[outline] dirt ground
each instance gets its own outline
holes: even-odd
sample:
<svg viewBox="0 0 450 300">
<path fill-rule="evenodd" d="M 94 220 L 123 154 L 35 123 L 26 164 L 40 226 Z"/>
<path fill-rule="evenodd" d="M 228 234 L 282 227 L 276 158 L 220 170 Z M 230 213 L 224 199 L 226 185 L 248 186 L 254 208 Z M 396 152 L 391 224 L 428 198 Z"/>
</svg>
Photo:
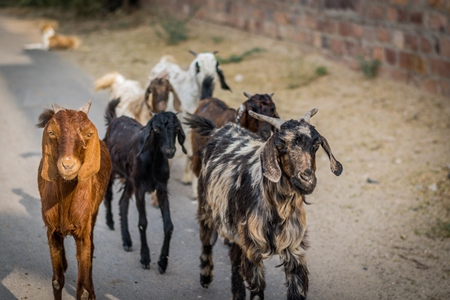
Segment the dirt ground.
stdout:
<svg viewBox="0 0 450 300">
<path fill-rule="evenodd" d="M 223 58 L 257 47 L 265 50 L 247 57 L 240 63 L 221 65 L 232 92 L 223 91 L 216 87 L 215 96 L 222 99 L 235 108 L 246 99 L 242 93 L 272 93 L 282 119 L 297 118 L 315 106 L 320 110 L 310 121 L 329 142 L 335 156 L 344 165 L 344 173 L 336 178 L 329 170 L 329 163 L 324 151 L 318 150 L 318 184 L 314 193 L 308 199 L 312 204 L 307 209 L 311 246 L 308 252 L 309 262 L 315 266 L 315 276 L 330 284 L 328 288 L 336 290 L 336 296 L 349 294 L 352 299 L 368 299 L 364 296 L 368 285 L 376 286 L 378 299 L 450 299 L 450 99 L 426 93 L 416 88 L 377 78 L 368 81 L 361 72 L 353 71 L 317 55 L 305 54 L 296 45 L 198 21 L 189 22 L 189 39 L 175 46 L 167 46 L 151 26 L 154 17 L 141 13 L 130 16 L 116 15 L 101 20 L 66 18 L 59 20 L 59 32 L 80 36 L 83 44 L 78 51 L 58 53 L 75 63 L 94 79 L 108 72 L 118 71 L 127 77 L 145 84 L 150 70 L 163 54 L 172 54 L 182 66 L 187 67 L 193 58 L 188 49 L 198 52 L 219 50 L 218 55 Z M 15 11 L 14 15 L 25 20 L 35 32 L 27 31 L 30 35 L 40 37 L 36 24 L 50 15 Z M 318 66 L 324 66 L 329 73 L 316 79 L 313 70 Z M 332 279 L 346 277 L 347 286 L 337 286 Z"/>
</svg>

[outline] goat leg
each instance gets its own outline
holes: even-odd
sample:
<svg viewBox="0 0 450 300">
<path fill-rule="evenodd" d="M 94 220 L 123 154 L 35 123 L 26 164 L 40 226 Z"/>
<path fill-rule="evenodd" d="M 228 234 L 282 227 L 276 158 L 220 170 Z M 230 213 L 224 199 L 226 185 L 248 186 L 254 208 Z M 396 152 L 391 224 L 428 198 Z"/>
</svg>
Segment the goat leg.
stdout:
<svg viewBox="0 0 450 300">
<path fill-rule="evenodd" d="M 232 289 L 233 300 L 246 300 L 246 292 L 245 287 L 244 280 L 241 274 L 241 265 L 242 249 L 237 244 L 233 243 L 229 252 L 232 268 L 231 266 L 232 271 L 231 280 L 231 291 Z"/>
<path fill-rule="evenodd" d="M 111 177 L 106 190 L 105 199 L 104 201 L 106 209 L 106 223 L 110 230 L 114 230 L 114 222 L 113 217 L 111 204 L 113 197 L 113 191 L 112 191 L 114 179 L 115 178 Z"/>
<path fill-rule="evenodd" d="M 249 286 L 250 291 L 251 291 L 250 295 L 250 299 L 252 300 L 256 299 L 260 300 L 264 300 L 264 292 L 266 285 L 264 273 L 265 269 L 263 262 L 260 256 L 258 256 L 250 261 L 244 253 L 242 256 L 242 260 L 241 271 L 247 282 Z M 248 255 L 248 249 L 247 252 Z"/>
<path fill-rule="evenodd" d="M 132 194 L 132 185 L 127 182 L 126 181 L 123 193 L 119 202 L 120 209 L 121 225 L 121 231 L 122 235 L 123 247 L 125 251 L 130 252 L 132 249 L 132 243 L 131 238 L 128 227 L 128 211 L 130 198 Z"/>
<path fill-rule="evenodd" d="M 206 200 L 201 190 L 203 187 L 201 177 L 198 182 L 199 183 L 198 188 L 199 193 L 198 194 L 198 208 L 197 215 L 200 233 L 200 238 L 202 246 L 202 252 L 200 258 L 200 282 L 203 288 L 208 288 L 213 279 L 213 271 L 214 267 L 213 258 L 213 252 L 212 250 L 213 246 L 211 243 L 211 238 L 214 232 L 213 225 L 213 220 L 212 222 L 210 207 L 204 203 Z"/>
<path fill-rule="evenodd" d="M 174 227 L 171 219 L 167 189 L 164 187 L 157 187 L 157 196 L 162 216 L 164 229 L 164 240 L 158 264 L 160 274 L 165 273 L 168 263 L 170 242 Z"/>
<path fill-rule="evenodd" d="M 86 300 L 94 300 L 96 299 L 92 277 L 92 263 L 94 247 L 93 240 L 93 227 L 89 229 L 91 233 L 81 237 L 74 236 L 76 244 L 77 251 L 78 269 L 78 276 L 76 293 L 77 299 Z"/>
<path fill-rule="evenodd" d="M 308 275 L 309 274 L 306 263 L 306 258 L 305 254 L 300 254 L 295 257 L 291 252 L 290 255 L 281 255 L 285 258 L 283 262 L 286 276 L 288 290 L 287 293 L 287 300 L 302 300 L 306 299 L 309 284 Z"/>
<path fill-rule="evenodd" d="M 149 248 L 147 242 L 146 231 L 148 224 L 146 215 L 145 202 L 145 190 L 141 189 L 138 189 L 135 194 L 136 198 L 136 204 L 139 216 L 138 226 L 140 234 L 141 244 L 141 259 L 140 261 L 144 269 L 150 269 L 150 261 L 151 261 Z"/>
<path fill-rule="evenodd" d="M 64 237 L 56 233 L 52 230 L 48 229 L 47 231 L 48 241 L 53 271 L 52 284 L 53 288 L 54 300 L 62 300 L 62 290 L 64 286 L 65 282 L 65 278 L 64 273 L 67 268 L 67 261 L 65 256 L 64 241 Z"/>
</svg>

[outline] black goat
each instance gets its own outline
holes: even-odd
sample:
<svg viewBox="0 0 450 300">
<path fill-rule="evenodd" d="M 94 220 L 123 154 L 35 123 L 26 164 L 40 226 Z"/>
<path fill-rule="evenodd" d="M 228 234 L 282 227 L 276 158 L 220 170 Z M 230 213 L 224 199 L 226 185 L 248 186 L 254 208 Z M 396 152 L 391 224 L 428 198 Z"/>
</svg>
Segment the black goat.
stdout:
<svg viewBox="0 0 450 300">
<path fill-rule="evenodd" d="M 309 124 L 309 119 L 317 112 L 316 108 L 297 120 L 285 121 L 250 112 L 250 116 L 269 123 L 276 128 L 274 134 L 265 142 L 261 138 L 236 124 L 228 123 L 224 127 L 217 129 L 211 120 L 191 114 L 187 119 L 187 124 L 202 136 L 208 136 L 208 140 L 202 154 L 202 166 L 198 183 L 198 207 L 197 216 L 200 229 L 200 237 L 202 245 L 200 281 L 202 286 L 207 288 L 213 279 L 212 247 L 217 233 L 233 242 L 230 252 L 232 268 L 232 287 L 233 299 L 245 299 L 245 279 L 251 292 L 251 299 L 264 299 L 265 280 L 263 260 L 276 254 L 280 255 L 286 276 L 288 290 L 287 299 L 305 299 L 308 291 L 308 272 L 306 264 L 306 228 L 305 195 L 311 194 L 316 187 L 315 166 L 315 153 L 321 145 L 329 156 L 332 173 L 340 176 L 343 166 L 335 159 L 325 138 L 319 134 L 313 126 Z"/>
<path fill-rule="evenodd" d="M 135 120 L 124 116 L 116 118 L 115 109 L 120 100 L 116 99 L 109 103 L 105 116 L 108 128 L 104 140 L 110 152 L 113 168 L 105 198 L 107 226 L 111 229 L 115 229 L 111 209 L 113 181 L 118 178 L 124 181 L 123 193 L 120 200 L 121 229 L 124 251 L 131 251 L 132 243 L 128 227 L 128 210 L 130 198 L 134 192 L 139 216 L 138 226 L 141 240 L 141 263 L 146 270 L 150 267 L 150 254 L 146 236 L 147 221 L 145 209 L 145 193 L 156 190 L 158 200 L 162 215 L 164 227 L 164 240 L 158 264 L 160 274 L 164 273 L 167 267 L 170 241 L 173 229 L 170 212 L 167 185 L 170 175 L 168 159 L 173 158 L 176 150 L 175 143 L 176 136 L 185 154 L 187 152 L 183 145 L 186 137 L 176 114 L 169 112 L 161 112 L 154 115 L 144 127 Z"/>
</svg>

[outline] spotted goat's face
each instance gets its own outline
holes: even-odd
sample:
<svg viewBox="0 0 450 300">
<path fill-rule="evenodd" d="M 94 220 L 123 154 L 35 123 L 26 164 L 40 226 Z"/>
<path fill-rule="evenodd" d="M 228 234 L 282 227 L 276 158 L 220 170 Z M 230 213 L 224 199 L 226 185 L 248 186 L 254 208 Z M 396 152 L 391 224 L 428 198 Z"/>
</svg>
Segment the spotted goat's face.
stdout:
<svg viewBox="0 0 450 300">
<path fill-rule="evenodd" d="M 301 193 L 306 195 L 310 194 L 314 191 L 317 181 L 315 174 L 316 166 L 315 156 L 320 145 L 325 150 L 330 160 L 330 166 L 333 173 L 338 176 L 342 173 L 342 166 L 334 157 L 326 139 L 309 123 L 309 118 L 315 114 L 318 110 L 314 109 L 309 112 L 304 116 L 296 120 L 285 121 L 256 114 L 251 112 L 251 116 L 264 120 L 272 124 L 276 128 L 276 132 L 268 141 L 262 153 L 262 164 L 264 176 L 274 182 L 278 182 L 282 175 L 287 176 L 293 185 Z"/>
</svg>

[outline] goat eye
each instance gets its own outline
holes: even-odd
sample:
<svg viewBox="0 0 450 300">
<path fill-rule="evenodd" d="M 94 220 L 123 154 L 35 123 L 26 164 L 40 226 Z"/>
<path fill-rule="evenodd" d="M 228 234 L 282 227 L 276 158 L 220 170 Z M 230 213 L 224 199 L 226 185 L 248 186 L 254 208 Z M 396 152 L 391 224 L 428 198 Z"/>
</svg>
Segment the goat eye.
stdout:
<svg viewBox="0 0 450 300">
<path fill-rule="evenodd" d="M 49 131 L 48 134 L 50 138 L 55 138 L 56 136 L 56 135 L 53 131 Z"/>
<path fill-rule="evenodd" d="M 198 62 L 196 64 L 196 73 L 199 73 L 200 72 L 200 68 Z"/>
<path fill-rule="evenodd" d="M 89 133 L 85 135 L 86 138 L 90 138 L 93 134 L 92 132 Z"/>
<path fill-rule="evenodd" d="M 154 129 L 153 127 L 154 132 L 159 132 L 159 128 L 155 127 Z"/>
</svg>

